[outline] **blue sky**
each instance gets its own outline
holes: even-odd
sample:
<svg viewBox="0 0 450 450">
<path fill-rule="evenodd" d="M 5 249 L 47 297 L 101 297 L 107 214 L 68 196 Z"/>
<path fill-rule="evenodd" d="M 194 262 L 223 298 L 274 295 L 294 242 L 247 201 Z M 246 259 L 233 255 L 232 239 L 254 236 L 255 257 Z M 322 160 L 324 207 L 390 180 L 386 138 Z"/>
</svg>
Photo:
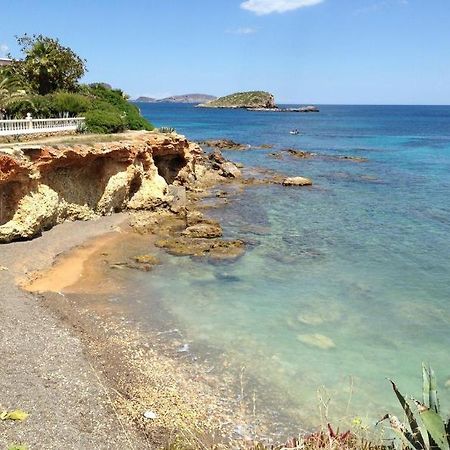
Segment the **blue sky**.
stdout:
<svg viewBox="0 0 450 450">
<path fill-rule="evenodd" d="M 139 0 L 57 0 L 0 0 L 0 53 L 7 48 L 17 56 L 14 34 L 41 33 L 57 38 L 87 59 L 89 72 L 85 81 L 105 81 L 122 88 L 132 96 L 146 95 L 159 97 L 192 92 L 200 92 L 221 95 L 242 90 L 261 89 L 273 92 L 278 102 L 361 104 L 450 104 L 450 0 Z"/>
</svg>

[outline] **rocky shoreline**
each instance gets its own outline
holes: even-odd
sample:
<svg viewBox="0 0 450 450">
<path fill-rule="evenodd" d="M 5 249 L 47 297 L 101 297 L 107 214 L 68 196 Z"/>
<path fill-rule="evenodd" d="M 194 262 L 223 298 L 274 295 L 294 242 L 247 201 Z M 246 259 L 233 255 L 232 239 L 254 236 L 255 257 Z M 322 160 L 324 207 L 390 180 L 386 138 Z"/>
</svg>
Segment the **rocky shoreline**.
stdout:
<svg viewBox="0 0 450 450">
<path fill-rule="evenodd" d="M 247 421 L 241 405 L 234 404 L 233 395 L 222 390 L 204 368 L 178 365 L 154 348 L 146 348 L 140 332 L 102 315 L 98 301 L 104 289 L 108 289 L 96 274 L 89 294 L 89 283 L 83 274 L 83 294 L 91 296 L 96 306 L 90 311 L 64 292 L 76 293 L 76 282 L 84 272 L 87 262 L 96 255 L 106 261 L 108 270 L 135 269 L 149 271 L 160 261 L 150 252 L 143 252 L 144 247 L 161 248 L 171 254 L 222 260 L 239 258 L 245 250 L 245 241 L 223 239 L 220 224 L 207 218 L 197 204 L 203 198 L 213 195 L 218 202 L 224 200 L 209 191 L 215 186 L 281 184 L 287 178 L 280 174 L 254 173 L 250 177 L 216 151 L 206 154 L 197 146 L 176 135 L 160 135 L 153 133 L 132 133 L 115 142 L 87 144 L 53 145 L 39 144 L 0 150 L 0 185 L 3 195 L 8 194 L 8 202 L 3 207 L 0 235 L 3 242 L 43 235 L 29 242 L 16 242 L 0 246 L 1 262 L 0 283 L 5 296 L 5 330 L 14 330 L 1 346 L 20 338 L 21 329 L 27 329 L 28 339 L 17 348 L 27 357 L 26 364 L 16 351 L 4 351 L 11 356 L 1 374 L 3 386 L 10 394 L 1 401 L 4 408 L 21 408 L 30 412 L 30 419 L 16 426 L 10 426 L 0 439 L 1 444 L 19 441 L 47 448 L 59 448 L 63 441 L 68 449 L 76 447 L 84 440 L 118 448 L 126 447 L 161 446 L 177 430 L 189 425 L 199 430 L 213 429 L 226 440 Z M 140 251 L 123 260 L 107 256 L 125 238 L 127 247 L 134 248 L 132 242 L 139 243 Z M 248 432 L 236 438 L 251 438 L 265 434 L 262 422 L 253 418 Z M 55 354 L 48 361 L 40 355 L 46 354 L 45 345 L 54 339 Z M 143 415 L 152 406 L 161 420 L 147 420 Z M 55 399 L 63 412 L 56 421 L 51 418 Z M 17 303 L 24 300 L 20 312 L 20 329 L 15 328 Z M 42 395 L 36 398 L 32 390 L 23 388 L 24 383 L 42 390 Z M 11 367 L 24 369 L 19 385 Z M 65 352 L 72 340 L 79 349 L 72 355 Z M 128 217 L 120 214 L 108 215 L 123 209 L 133 211 Z M 96 411 L 108 418 L 105 423 L 98 423 Z M 72 432 L 51 433 L 54 426 Z M 89 423 L 87 433 L 79 432 L 84 423 Z M 18 283 L 34 294 L 28 294 L 17 287 Z M 86 202 L 87 195 L 95 197 L 95 202 Z M 78 393 L 81 378 L 86 386 Z M 60 374 L 54 380 L 55 364 Z M 90 219 L 85 222 L 71 222 L 75 219 Z M 71 364 L 79 368 L 71 373 Z"/>
</svg>

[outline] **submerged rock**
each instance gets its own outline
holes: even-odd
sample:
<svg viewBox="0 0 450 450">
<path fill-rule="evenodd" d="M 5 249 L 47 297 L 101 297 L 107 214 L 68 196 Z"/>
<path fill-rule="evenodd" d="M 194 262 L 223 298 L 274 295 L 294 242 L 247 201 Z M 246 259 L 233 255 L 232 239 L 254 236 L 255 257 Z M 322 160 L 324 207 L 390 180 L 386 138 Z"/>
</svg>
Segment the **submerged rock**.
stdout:
<svg viewBox="0 0 450 450">
<path fill-rule="evenodd" d="M 241 144 L 229 139 L 219 139 L 215 140 L 211 140 L 199 141 L 198 144 L 202 146 L 219 149 L 232 150 L 246 150 L 250 148 L 250 145 Z"/>
<path fill-rule="evenodd" d="M 194 238 L 204 238 L 209 239 L 221 237 L 223 233 L 221 227 L 218 223 L 212 222 L 214 223 L 202 222 L 204 223 L 199 223 L 188 227 L 182 234 L 189 237 Z"/>
<path fill-rule="evenodd" d="M 301 150 L 291 149 L 285 149 L 281 151 L 288 153 L 291 156 L 300 159 L 308 159 L 313 157 L 317 155 L 316 154 L 311 152 Z"/>
<path fill-rule="evenodd" d="M 336 346 L 333 340 L 327 336 L 320 334 L 317 333 L 313 334 L 306 334 L 298 335 L 297 337 L 299 341 L 305 344 L 316 347 L 322 349 L 328 349 L 335 348 Z"/>
<path fill-rule="evenodd" d="M 142 255 L 134 257 L 133 259 L 136 263 L 143 264 L 157 265 L 161 264 L 160 260 L 155 256 L 148 254 L 144 254 L 146 255 Z"/>
<path fill-rule="evenodd" d="M 304 177 L 288 177 L 283 180 L 282 185 L 285 186 L 310 186 L 313 184 L 311 179 Z"/>
<path fill-rule="evenodd" d="M 220 260 L 235 259 L 243 255 L 245 251 L 245 243 L 240 240 L 205 239 L 198 238 L 194 239 L 184 236 L 177 237 L 169 237 L 165 239 L 161 239 L 156 242 L 156 245 L 161 248 L 165 248 L 169 254 L 180 256 L 193 256 L 202 257 L 207 256 L 213 259 Z"/>
</svg>

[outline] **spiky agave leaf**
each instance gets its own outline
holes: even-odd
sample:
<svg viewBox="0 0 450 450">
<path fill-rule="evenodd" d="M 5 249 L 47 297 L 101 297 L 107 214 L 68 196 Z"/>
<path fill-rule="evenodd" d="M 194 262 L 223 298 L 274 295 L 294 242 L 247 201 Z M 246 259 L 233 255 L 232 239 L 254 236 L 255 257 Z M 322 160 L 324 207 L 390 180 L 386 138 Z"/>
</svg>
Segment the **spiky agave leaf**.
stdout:
<svg viewBox="0 0 450 450">
<path fill-rule="evenodd" d="M 429 406 L 430 390 L 430 374 L 428 369 L 424 362 L 423 364 L 422 362 L 422 373 L 423 389 L 422 387 L 423 395 L 422 399 L 424 406 L 425 404 L 428 408 L 430 405 Z"/>
<path fill-rule="evenodd" d="M 448 440 L 447 431 L 442 417 L 433 410 L 422 404 L 416 401 L 416 404 L 422 421 L 430 437 L 430 446 L 431 450 L 450 450 L 449 442 Z"/>
<path fill-rule="evenodd" d="M 429 365 L 429 371 L 428 369 L 429 375 L 430 384 L 429 399 L 429 408 L 433 410 L 438 414 L 440 414 L 440 408 L 439 401 L 437 395 L 437 382 L 435 374 L 433 369 Z"/>
<path fill-rule="evenodd" d="M 414 447 L 422 450 L 426 448 L 425 444 L 425 440 L 423 436 L 417 420 L 414 413 L 411 408 L 405 397 L 401 394 L 396 385 L 392 380 L 389 380 L 391 383 L 394 391 L 403 409 L 404 410 L 410 426 L 414 440 L 420 447 Z"/>
</svg>

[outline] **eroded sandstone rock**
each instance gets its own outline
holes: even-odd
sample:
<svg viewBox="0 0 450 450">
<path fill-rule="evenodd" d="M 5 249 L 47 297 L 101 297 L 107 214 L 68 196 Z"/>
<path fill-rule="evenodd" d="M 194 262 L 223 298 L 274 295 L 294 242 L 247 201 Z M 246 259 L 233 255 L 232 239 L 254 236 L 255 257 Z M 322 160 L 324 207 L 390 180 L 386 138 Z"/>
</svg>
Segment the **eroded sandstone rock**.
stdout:
<svg viewBox="0 0 450 450">
<path fill-rule="evenodd" d="M 169 186 L 185 186 L 196 183 L 198 176 L 196 161 L 202 161 L 202 149 L 196 144 L 190 143 L 182 136 L 174 134 L 169 135 L 150 132 L 135 132 L 117 136 L 117 142 L 78 144 L 74 141 L 69 145 L 24 145 L 14 151 L 0 148 L 0 242 L 8 242 L 18 239 L 31 238 L 65 220 L 85 220 L 127 209 L 148 210 L 171 203 L 174 197 L 169 191 Z"/>
</svg>

